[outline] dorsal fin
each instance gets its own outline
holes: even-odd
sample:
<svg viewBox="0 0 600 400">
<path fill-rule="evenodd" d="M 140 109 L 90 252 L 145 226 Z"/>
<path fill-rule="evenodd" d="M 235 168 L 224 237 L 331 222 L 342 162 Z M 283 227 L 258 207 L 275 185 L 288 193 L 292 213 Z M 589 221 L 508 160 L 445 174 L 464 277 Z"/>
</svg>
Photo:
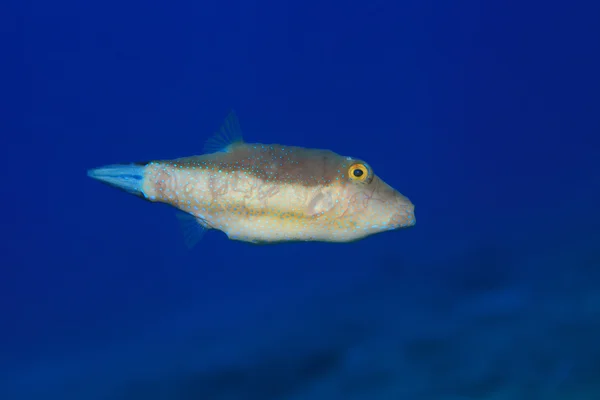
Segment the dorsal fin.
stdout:
<svg viewBox="0 0 600 400">
<path fill-rule="evenodd" d="M 215 132 L 206 142 L 204 146 L 204 153 L 227 152 L 231 150 L 231 148 L 244 142 L 240 125 L 237 117 L 234 111 L 231 109 L 219 131 Z"/>
</svg>

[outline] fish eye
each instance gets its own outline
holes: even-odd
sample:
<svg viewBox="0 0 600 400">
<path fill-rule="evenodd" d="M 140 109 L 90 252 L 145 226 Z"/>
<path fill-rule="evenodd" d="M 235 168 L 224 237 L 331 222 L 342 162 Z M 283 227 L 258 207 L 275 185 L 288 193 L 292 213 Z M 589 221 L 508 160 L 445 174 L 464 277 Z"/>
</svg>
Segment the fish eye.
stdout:
<svg viewBox="0 0 600 400">
<path fill-rule="evenodd" d="M 362 164 L 355 164 L 349 167 L 348 175 L 351 179 L 356 181 L 363 182 L 367 180 L 369 176 L 368 169 L 366 165 Z"/>
</svg>

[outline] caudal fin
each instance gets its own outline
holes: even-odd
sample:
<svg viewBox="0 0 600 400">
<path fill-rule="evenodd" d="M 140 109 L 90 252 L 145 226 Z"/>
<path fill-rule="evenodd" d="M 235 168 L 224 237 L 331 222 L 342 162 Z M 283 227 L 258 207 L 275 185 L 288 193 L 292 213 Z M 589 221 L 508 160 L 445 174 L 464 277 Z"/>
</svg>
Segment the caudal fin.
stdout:
<svg viewBox="0 0 600 400">
<path fill-rule="evenodd" d="M 141 197 L 145 197 L 143 190 L 143 184 L 145 165 L 135 164 L 115 164 L 88 170 L 88 176 L 99 181 L 127 192 Z"/>
</svg>

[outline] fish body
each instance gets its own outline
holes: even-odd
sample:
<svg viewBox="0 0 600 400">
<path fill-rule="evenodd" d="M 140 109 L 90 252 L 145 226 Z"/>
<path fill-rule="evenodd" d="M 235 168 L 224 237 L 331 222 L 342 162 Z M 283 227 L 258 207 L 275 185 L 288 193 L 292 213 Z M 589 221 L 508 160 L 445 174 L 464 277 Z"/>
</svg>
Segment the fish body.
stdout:
<svg viewBox="0 0 600 400">
<path fill-rule="evenodd" d="M 329 150 L 313 149 L 275 144 L 244 143 L 235 114 L 231 113 L 219 133 L 209 140 L 205 154 L 171 160 L 161 160 L 128 165 L 114 165 L 90 170 L 87 175 L 154 202 L 166 203 L 186 213 L 187 217 L 181 218 L 188 233 L 186 240 L 192 246 L 205 230 L 214 229 L 222 231 L 231 239 L 255 243 L 270 243 L 296 241 L 351 242 L 379 232 L 414 226 L 415 222 L 414 206 L 409 200 L 378 177 L 367 163 L 359 159 L 339 155 Z"/>
</svg>

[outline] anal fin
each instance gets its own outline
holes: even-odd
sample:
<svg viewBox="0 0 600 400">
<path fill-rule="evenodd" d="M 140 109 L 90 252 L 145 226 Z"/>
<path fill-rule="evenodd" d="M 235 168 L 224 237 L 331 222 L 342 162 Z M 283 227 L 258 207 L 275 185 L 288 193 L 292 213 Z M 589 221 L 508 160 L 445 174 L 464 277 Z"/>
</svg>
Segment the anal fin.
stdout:
<svg viewBox="0 0 600 400">
<path fill-rule="evenodd" d="M 202 219 L 186 213 L 181 212 L 177 212 L 176 216 L 179 221 L 181 229 L 183 233 L 184 238 L 184 242 L 189 249 L 192 249 L 203 237 L 209 227 Z"/>
</svg>

